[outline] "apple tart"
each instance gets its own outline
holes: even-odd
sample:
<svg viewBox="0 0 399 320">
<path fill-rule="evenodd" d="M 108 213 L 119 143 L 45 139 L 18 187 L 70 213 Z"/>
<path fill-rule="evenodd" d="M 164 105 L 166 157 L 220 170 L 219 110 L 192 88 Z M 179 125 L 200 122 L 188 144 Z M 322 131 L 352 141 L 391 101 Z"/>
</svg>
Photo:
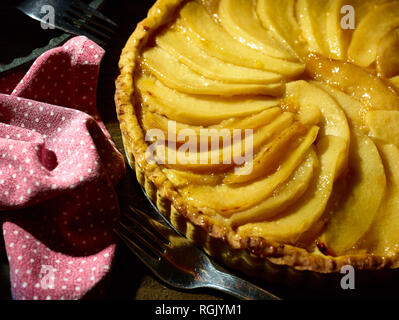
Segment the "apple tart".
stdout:
<svg viewBox="0 0 399 320">
<path fill-rule="evenodd" d="M 352 265 L 360 271 L 399 267 L 399 1 L 377 0 L 282 0 L 158 0 L 131 36 L 122 52 L 115 99 L 125 148 L 130 163 L 149 195 L 178 228 L 211 251 L 218 250 L 225 261 L 231 262 L 235 251 L 237 265 L 251 266 L 251 259 L 265 265 L 285 265 L 297 270 L 308 270 L 323 273 L 337 273 L 345 265 Z M 198 149 L 204 130 L 212 132 L 205 148 Z M 226 137 L 232 143 L 228 146 L 222 145 Z M 148 158 L 149 148 L 153 151 L 153 159 Z M 210 245 L 216 239 L 221 246 Z M 150 135 L 155 128 L 160 135 Z M 250 148 L 251 157 L 245 157 Z"/>
</svg>

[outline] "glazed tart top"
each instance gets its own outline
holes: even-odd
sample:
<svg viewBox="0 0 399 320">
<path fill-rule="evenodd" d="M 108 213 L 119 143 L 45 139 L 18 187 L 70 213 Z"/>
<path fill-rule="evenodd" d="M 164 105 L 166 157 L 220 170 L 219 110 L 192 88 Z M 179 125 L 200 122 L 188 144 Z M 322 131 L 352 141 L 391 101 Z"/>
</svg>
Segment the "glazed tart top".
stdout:
<svg viewBox="0 0 399 320">
<path fill-rule="evenodd" d="M 225 238 L 233 247 L 246 248 L 277 263 L 324 272 L 334 271 L 345 262 L 363 268 L 396 267 L 399 241 L 399 145 L 399 55 L 399 1 L 368 0 L 352 1 L 350 6 L 339 0 L 328 1 L 294 0 L 201 0 L 183 1 L 159 0 L 133 34 L 122 53 L 116 99 L 126 150 L 131 150 L 140 167 L 177 209 L 194 222 L 207 228 L 212 235 Z"/>
</svg>

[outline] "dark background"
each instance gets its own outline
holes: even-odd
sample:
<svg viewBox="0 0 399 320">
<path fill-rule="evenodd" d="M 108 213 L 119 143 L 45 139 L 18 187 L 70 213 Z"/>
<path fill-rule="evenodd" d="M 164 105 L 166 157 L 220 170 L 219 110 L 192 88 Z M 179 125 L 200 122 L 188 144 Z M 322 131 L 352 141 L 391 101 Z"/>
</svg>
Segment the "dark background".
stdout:
<svg viewBox="0 0 399 320">
<path fill-rule="evenodd" d="M 97 103 L 99 111 L 106 126 L 120 151 L 124 153 L 118 124 L 115 113 L 114 96 L 115 88 L 114 81 L 118 74 L 118 63 L 121 50 L 138 22 L 144 18 L 154 1 L 150 0 L 108 0 L 101 11 L 118 23 L 119 29 L 106 48 L 106 53 L 102 61 L 99 78 Z M 87 298 L 97 298 L 102 290 L 106 299 L 154 299 L 158 300 L 181 299 L 233 299 L 220 293 L 204 290 L 190 292 L 172 289 L 164 285 L 156 279 L 152 275 L 143 265 L 124 245 L 120 245 L 117 250 L 114 265 L 108 278 L 104 283 L 94 290 Z M 39 23 L 28 18 L 13 8 L 2 8 L 0 3 L 0 65 L 10 62 L 13 58 L 27 55 L 35 48 L 45 46 L 51 38 L 60 35 L 59 31 L 42 30 Z M 314 299 L 335 298 L 356 298 L 360 297 L 389 298 L 398 297 L 396 286 L 397 282 L 393 280 L 382 287 L 375 289 L 333 292 L 293 289 L 261 283 L 264 287 L 285 298 L 310 298 Z M 117 186 L 118 192 L 128 192 L 134 196 L 135 206 L 144 210 L 151 210 L 138 185 L 132 172 L 128 170 L 127 177 Z M 0 300 L 11 299 L 7 259 L 4 255 L 0 257 Z"/>
</svg>

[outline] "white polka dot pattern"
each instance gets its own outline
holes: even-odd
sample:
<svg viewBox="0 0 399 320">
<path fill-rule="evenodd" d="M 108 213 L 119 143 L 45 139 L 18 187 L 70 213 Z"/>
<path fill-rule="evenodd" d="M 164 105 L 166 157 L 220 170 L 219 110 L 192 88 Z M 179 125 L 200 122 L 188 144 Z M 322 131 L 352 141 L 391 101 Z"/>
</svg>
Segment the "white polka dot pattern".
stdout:
<svg viewBox="0 0 399 320">
<path fill-rule="evenodd" d="M 96 107 L 96 93 L 98 68 L 104 50 L 85 37 L 75 37 L 62 47 L 51 50 L 38 58 L 26 74 L 19 72 L 0 79 L 0 157 L 0 206 L 4 240 L 11 271 L 12 294 L 14 299 L 50 300 L 79 299 L 89 292 L 108 272 L 114 255 L 115 241 L 112 235 L 112 226 L 119 217 L 119 209 L 113 186 L 120 180 L 124 173 L 123 157 L 116 149 L 98 114 Z"/>
</svg>

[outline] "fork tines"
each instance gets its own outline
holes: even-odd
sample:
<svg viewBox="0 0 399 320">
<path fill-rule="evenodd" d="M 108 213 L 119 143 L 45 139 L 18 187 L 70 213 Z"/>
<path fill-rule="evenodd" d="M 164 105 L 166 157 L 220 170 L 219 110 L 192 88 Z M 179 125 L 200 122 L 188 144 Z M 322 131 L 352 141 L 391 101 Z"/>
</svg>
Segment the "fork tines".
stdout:
<svg viewBox="0 0 399 320">
<path fill-rule="evenodd" d="M 243 279 L 226 272 L 212 262 L 205 253 L 193 245 L 187 238 L 180 236 L 178 231 L 164 223 L 162 218 L 158 221 L 147 214 L 127 204 L 121 207 L 122 211 L 121 221 L 118 228 L 115 231 L 118 236 L 137 257 L 159 278 L 167 284 L 179 289 L 211 288 L 223 291 L 241 299 L 256 299 L 279 300 L 279 298 Z M 163 215 L 157 209 L 155 215 Z"/>
<path fill-rule="evenodd" d="M 120 228 L 116 231 L 128 246 L 133 250 L 138 251 L 140 255 L 146 254 L 158 260 L 165 254 L 165 248 L 170 244 L 168 239 L 161 234 L 150 222 L 146 214 L 136 208 L 130 207 L 131 211 L 124 213 L 124 219 L 120 223 Z"/>
<path fill-rule="evenodd" d="M 87 5 L 85 5 L 78 1 L 71 1 L 71 6 L 76 8 L 77 10 L 84 11 L 82 12 L 89 16 L 91 15 L 99 20 L 99 22 L 104 22 L 108 23 L 111 27 L 116 28 L 119 26 L 113 21 L 98 11 Z M 107 27 L 101 24 L 98 24 L 99 28 L 100 27 L 106 28 Z M 95 19 L 91 22 L 96 23 Z"/>
<path fill-rule="evenodd" d="M 118 27 L 116 23 L 101 13 L 87 5 L 78 1 L 70 1 L 69 5 L 65 9 L 62 15 L 64 27 L 67 31 L 84 35 L 90 38 L 101 45 L 105 45 L 115 32 Z"/>
</svg>

